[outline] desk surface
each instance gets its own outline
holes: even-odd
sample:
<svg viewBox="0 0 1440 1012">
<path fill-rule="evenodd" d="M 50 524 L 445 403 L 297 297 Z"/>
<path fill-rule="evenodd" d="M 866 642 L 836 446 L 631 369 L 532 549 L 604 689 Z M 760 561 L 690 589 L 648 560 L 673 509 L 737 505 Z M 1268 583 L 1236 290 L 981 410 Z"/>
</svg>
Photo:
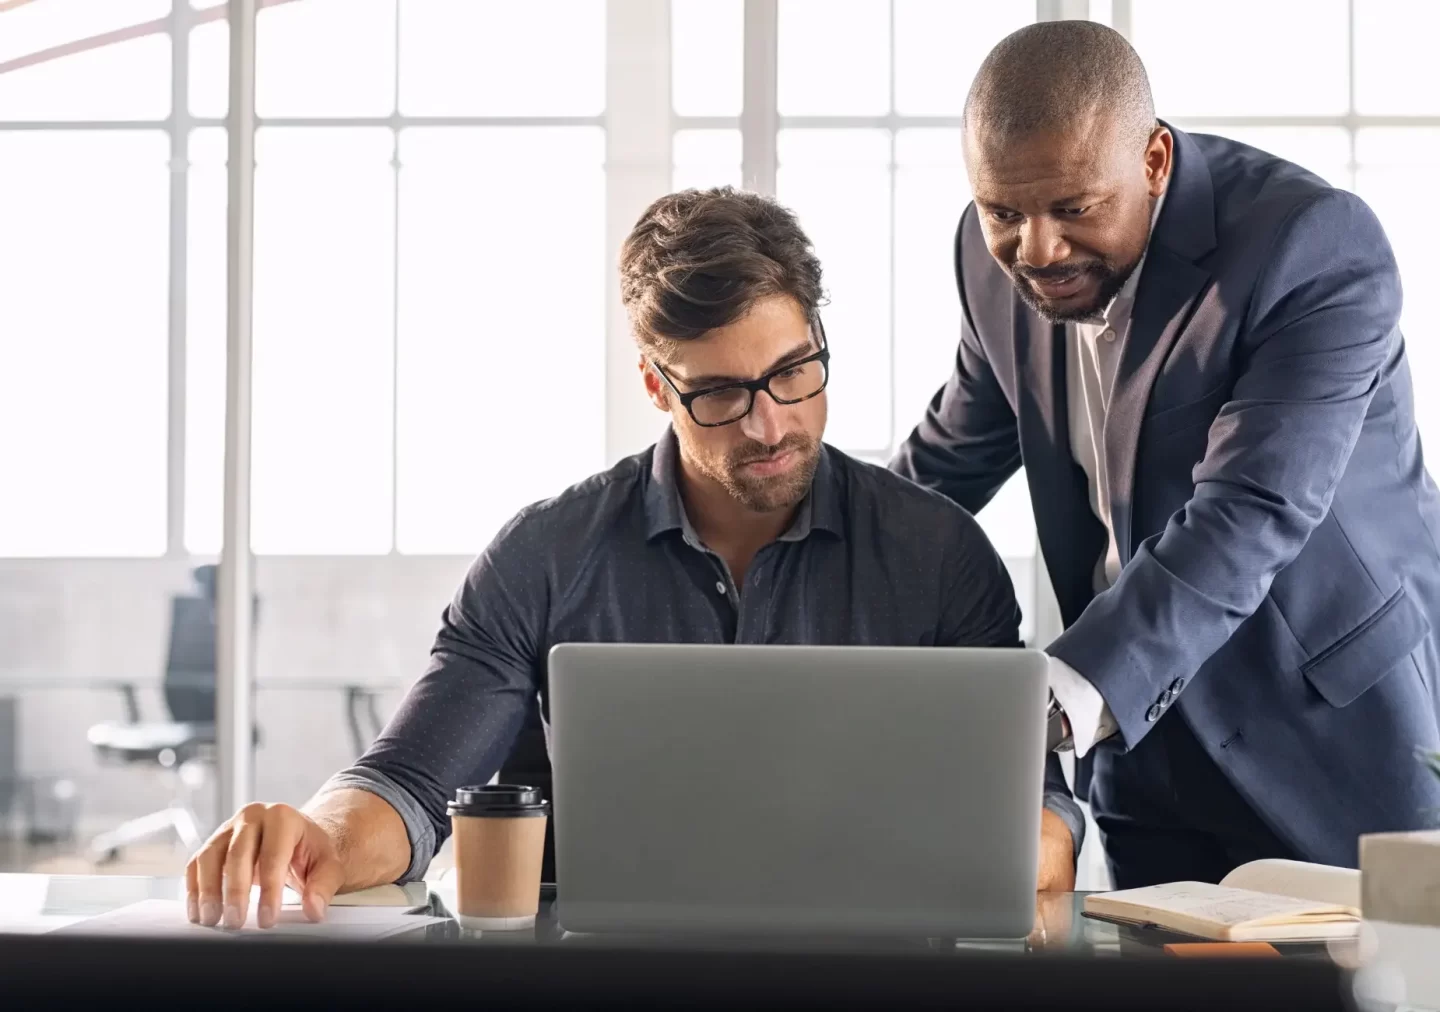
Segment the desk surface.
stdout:
<svg viewBox="0 0 1440 1012">
<path fill-rule="evenodd" d="M 0 933 L 41 933 L 145 899 L 182 899 L 183 879 L 172 877 L 0 874 Z M 865 941 L 888 948 L 941 948 L 951 945 L 966 951 L 1053 952 L 1084 956 L 1159 955 L 1165 942 L 1177 940 L 1174 936 L 1100 921 L 1082 916 L 1084 893 L 1052 893 L 1037 895 L 1036 928 L 1024 942 L 942 942 L 928 939 Z M 517 932 L 471 932 L 452 920 L 423 929 L 425 941 L 456 941 L 485 946 L 533 946 L 575 941 L 582 936 L 566 935 L 553 917 L 553 901 L 547 894 L 535 929 Z M 429 913 L 448 918 L 454 904 L 453 881 L 444 877 L 430 884 Z M 1285 954 L 1305 958 L 1327 958 L 1329 950 L 1321 945 L 1284 946 Z M 825 939 L 808 939 L 806 943 L 829 944 Z"/>
<path fill-rule="evenodd" d="M 986 944 L 945 940 L 734 940 L 697 945 L 679 940 L 564 935 L 544 902 L 536 928 L 525 932 L 468 932 L 449 919 L 401 937 L 407 941 L 363 943 L 387 947 L 383 973 L 373 974 L 375 956 L 352 942 L 267 942 L 263 937 L 232 947 L 196 939 L 148 944 L 142 939 L 95 939 L 72 935 L 27 938 L 145 899 L 179 899 L 183 885 L 178 877 L 0 875 L 0 933 L 13 936 L 0 945 L 0 975 L 15 993 L 107 999 L 118 993 L 164 998 L 204 986 L 223 994 L 252 987 L 255 963 L 232 955 L 258 945 L 266 970 L 309 999 L 335 998 L 337 984 L 365 974 L 363 987 L 350 990 L 378 1008 L 411 999 L 418 979 L 430 990 L 473 1000 L 477 992 L 514 999 L 594 1002 L 600 997 L 616 999 L 616 1007 L 684 997 L 690 1007 L 734 1008 L 765 1000 L 772 1004 L 873 1006 L 903 997 L 906 1007 L 1064 1008 L 1071 1012 L 1092 1008 L 1266 1010 L 1284 1007 L 1353 1009 L 1357 984 L 1320 949 L 1281 960 L 1178 960 L 1163 955 L 1161 938 L 1079 916 L 1084 894 L 1050 894 L 1037 897 L 1037 930 L 1024 942 Z M 429 913 L 449 917 L 453 892 L 443 878 L 429 889 Z"/>
</svg>

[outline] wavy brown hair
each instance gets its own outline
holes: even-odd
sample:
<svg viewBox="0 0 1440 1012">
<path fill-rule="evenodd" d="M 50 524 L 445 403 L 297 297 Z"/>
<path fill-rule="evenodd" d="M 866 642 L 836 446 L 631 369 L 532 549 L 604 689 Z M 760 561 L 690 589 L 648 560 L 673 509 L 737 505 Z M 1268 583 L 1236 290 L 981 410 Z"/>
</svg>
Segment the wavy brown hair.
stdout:
<svg viewBox="0 0 1440 1012">
<path fill-rule="evenodd" d="M 677 343 L 695 339 L 744 317 L 758 300 L 775 295 L 788 295 L 798 303 L 808 319 L 813 321 L 823 300 L 820 262 L 794 214 L 768 197 L 727 186 L 705 190 L 689 189 L 663 196 L 647 208 L 622 246 L 620 261 L 621 296 L 640 348 L 666 362 Z"/>
</svg>

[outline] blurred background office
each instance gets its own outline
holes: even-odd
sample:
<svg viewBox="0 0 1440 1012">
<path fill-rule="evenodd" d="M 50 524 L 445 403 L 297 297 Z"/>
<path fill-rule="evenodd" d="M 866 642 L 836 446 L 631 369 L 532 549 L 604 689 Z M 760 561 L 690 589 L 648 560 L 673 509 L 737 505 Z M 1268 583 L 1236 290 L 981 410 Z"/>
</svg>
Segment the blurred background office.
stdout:
<svg viewBox="0 0 1440 1012">
<path fill-rule="evenodd" d="M 1431 298 L 1439 248 L 1440 96 L 1430 64 L 1440 5 L 1414 0 L 263 0 L 256 20 L 251 548 L 254 554 L 254 736 L 254 796 L 296 803 L 357 754 L 423 666 L 439 614 L 472 557 L 515 510 L 646 446 L 665 421 L 642 397 L 613 277 L 616 247 L 649 200 L 676 187 L 732 183 L 775 193 L 798 211 L 820 252 L 833 298 L 825 319 L 834 354 L 829 441 L 881 462 L 915 422 L 952 363 L 958 327 L 949 244 L 967 195 L 958 123 L 969 78 L 995 41 L 1036 18 L 1093 18 L 1126 33 L 1148 64 L 1160 115 L 1181 128 L 1227 134 L 1294 160 L 1372 203 L 1396 247 L 1408 293 L 1404 320 L 1424 436 L 1440 439 L 1439 357 Z M 215 563 L 222 547 L 227 350 L 227 7 L 219 0 L 0 0 L 0 824 L 0 870 L 175 871 L 214 815 Z M 1020 475 L 979 518 L 1011 568 L 1032 644 L 1059 632 Z M 1103 881 L 1092 852 L 1080 884 Z"/>
</svg>

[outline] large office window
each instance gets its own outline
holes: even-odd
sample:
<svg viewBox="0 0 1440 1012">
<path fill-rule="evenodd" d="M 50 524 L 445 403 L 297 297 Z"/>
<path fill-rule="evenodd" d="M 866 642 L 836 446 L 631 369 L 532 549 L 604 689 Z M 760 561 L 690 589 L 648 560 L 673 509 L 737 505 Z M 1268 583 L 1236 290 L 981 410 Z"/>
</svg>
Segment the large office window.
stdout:
<svg viewBox="0 0 1440 1012">
<path fill-rule="evenodd" d="M 577 0 L 515 4 L 444 0 L 302 0 L 261 10 L 257 25 L 256 234 L 253 517 L 253 550 L 273 554 L 473 553 L 517 510 L 603 466 L 604 271 L 604 5 Z M 188 392 L 203 433 L 192 430 L 187 470 L 207 492 L 188 500 L 186 542 L 191 551 L 218 551 L 224 308 L 222 264 L 224 177 L 219 185 L 192 187 L 192 256 L 207 264 L 208 277 L 192 279 L 207 300 L 194 308 L 188 344 L 192 360 L 206 360 L 208 388 Z M 193 29 L 191 103 L 195 115 L 224 112 L 224 23 Z M 328 73 L 313 72 L 320 52 Z"/>
<path fill-rule="evenodd" d="M 274 554 L 473 553 L 519 508 L 605 465 L 605 4 L 588 0 L 263 0 L 258 14 L 252 548 Z M 0 470 L 10 495 L 0 496 L 0 556 L 214 554 L 220 549 L 224 398 L 228 32 L 221 0 L 28 0 L 0 5 Z"/>
<path fill-rule="evenodd" d="M 606 110 L 607 3 L 595 0 L 263 0 L 258 26 L 253 548 L 273 554 L 474 553 L 515 509 L 609 463 L 606 429 L 627 406 L 606 395 L 606 349 L 626 340 L 606 308 L 614 212 L 606 128 L 614 113 L 655 118 L 654 106 Z M 670 142 L 673 185 L 741 184 L 756 166 L 815 239 L 832 301 L 823 309 L 835 354 L 829 439 L 851 452 L 883 460 L 909 432 L 952 366 L 959 323 L 951 269 L 953 230 L 968 196 L 958 124 L 966 88 L 984 53 L 1004 34 L 1040 16 L 1086 11 L 1128 33 L 1148 64 L 1160 114 L 1186 129 L 1222 132 L 1292 158 L 1370 201 L 1390 233 L 1408 286 L 1404 329 L 1417 378 L 1440 372 L 1424 279 L 1438 263 L 1428 240 L 1440 213 L 1414 197 L 1440 166 L 1440 93 L 1424 79 L 1424 42 L 1440 24 L 1440 11 L 1404 0 L 1317 0 L 1297 19 L 1290 5 L 1233 1 L 1093 0 L 1088 5 L 1027 0 L 671 0 L 668 7 L 670 101 L 654 128 Z M 214 554 L 220 541 L 224 371 L 226 28 L 221 0 L 13 0 L 0 10 L 0 477 L 23 494 L 0 496 L 0 556 Z M 979 517 L 1005 557 L 1034 555 L 1034 526 L 1021 475 Z M 1440 406 L 1420 398 L 1422 431 L 1440 436 Z M 1226 75 L 1213 74 L 1204 54 L 1229 53 Z"/>
</svg>

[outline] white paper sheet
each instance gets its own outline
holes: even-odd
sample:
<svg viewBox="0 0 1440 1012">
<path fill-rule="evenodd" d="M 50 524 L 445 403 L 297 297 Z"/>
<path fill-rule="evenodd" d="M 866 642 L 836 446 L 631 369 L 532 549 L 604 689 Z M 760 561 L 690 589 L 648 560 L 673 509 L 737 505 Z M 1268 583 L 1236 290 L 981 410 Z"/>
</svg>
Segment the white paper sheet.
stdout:
<svg viewBox="0 0 1440 1012">
<path fill-rule="evenodd" d="M 375 906 L 401 908 L 412 913 L 424 910 L 428 905 L 429 899 L 427 885 L 423 882 L 415 882 L 403 886 L 388 884 L 352 892 L 338 894 L 331 901 L 330 907 Z M 282 907 L 301 907 L 302 897 L 288 885 L 283 888 Z M 259 903 L 260 889 L 258 885 L 251 888 L 251 908 Z M 187 891 L 186 883 L 182 880 L 176 893 L 179 899 L 185 900 Z"/>
<path fill-rule="evenodd" d="M 177 900 L 149 899 L 60 928 L 55 933 L 102 935 L 227 938 L 246 937 L 296 937 L 371 940 L 384 938 L 445 921 L 445 918 L 406 913 L 405 908 L 389 906 L 366 906 L 330 907 L 323 922 L 311 923 L 299 908 L 282 906 L 278 922 L 271 929 L 261 929 L 257 926 L 253 907 L 243 929 L 235 930 L 191 924 L 187 919 L 185 903 Z"/>
</svg>

